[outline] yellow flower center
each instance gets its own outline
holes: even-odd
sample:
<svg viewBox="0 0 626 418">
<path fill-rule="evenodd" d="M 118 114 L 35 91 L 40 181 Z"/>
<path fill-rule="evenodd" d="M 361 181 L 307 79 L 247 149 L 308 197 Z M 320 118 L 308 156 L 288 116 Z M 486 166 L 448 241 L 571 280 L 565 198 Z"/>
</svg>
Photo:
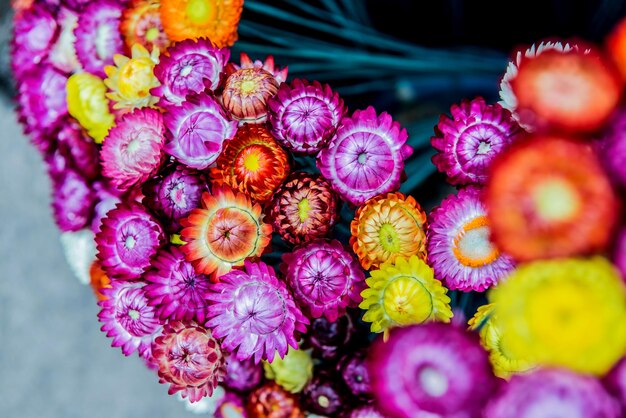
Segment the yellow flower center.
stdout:
<svg viewBox="0 0 626 418">
<path fill-rule="evenodd" d="M 246 169 L 253 172 L 257 171 L 260 167 L 260 163 L 259 156 L 257 153 L 248 153 L 244 158 L 243 162 Z"/>
<path fill-rule="evenodd" d="M 308 198 L 304 198 L 298 202 L 298 215 L 301 222 L 305 222 L 309 217 L 310 205 Z"/>
<path fill-rule="evenodd" d="M 146 31 L 145 38 L 148 42 L 152 42 L 156 40 L 159 37 L 160 33 L 159 29 L 155 27 L 152 27 Z"/>
<path fill-rule="evenodd" d="M 556 178 L 539 183 L 532 191 L 532 195 L 533 203 L 538 215 L 547 222 L 568 221 L 575 217 L 581 207 L 581 202 L 579 194 L 566 180 Z"/>
<path fill-rule="evenodd" d="M 394 253 L 400 251 L 400 245 L 401 243 L 397 232 L 395 227 L 389 223 L 385 223 L 380 226 L 379 232 L 379 238 L 380 244 L 384 251 Z"/>
<path fill-rule="evenodd" d="M 241 94 L 247 95 L 255 91 L 256 87 L 256 82 L 253 80 L 245 80 L 241 82 L 240 87 Z"/>
<path fill-rule="evenodd" d="M 433 311 L 433 303 L 431 295 L 421 282 L 414 277 L 410 276 L 399 276 L 388 284 L 384 291 L 382 300 L 384 309 L 391 320 L 400 325 L 405 325 L 421 323 L 429 319 Z"/>
<path fill-rule="evenodd" d="M 155 63 L 148 57 L 145 58 L 137 58 L 129 60 L 120 70 L 119 75 L 118 86 L 120 94 L 125 97 L 130 98 L 136 97 L 140 99 L 149 95 L 149 90 L 153 87 L 154 81 L 153 68 Z"/>
<path fill-rule="evenodd" d="M 464 225 L 454 240 L 453 252 L 458 261 L 465 266 L 474 267 L 479 267 L 490 264 L 498 258 L 499 254 L 498 250 L 489 239 L 490 232 L 488 224 L 488 220 L 486 216 L 481 216 L 471 220 Z"/>
<path fill-rule="evenodd" d="M 190 23 L 195 26 L 206 26 L 217 19 L 217 7 L 214 1 L 210 0 L 188 0 L 186 8 L 186 14 Z"/>
</svg>

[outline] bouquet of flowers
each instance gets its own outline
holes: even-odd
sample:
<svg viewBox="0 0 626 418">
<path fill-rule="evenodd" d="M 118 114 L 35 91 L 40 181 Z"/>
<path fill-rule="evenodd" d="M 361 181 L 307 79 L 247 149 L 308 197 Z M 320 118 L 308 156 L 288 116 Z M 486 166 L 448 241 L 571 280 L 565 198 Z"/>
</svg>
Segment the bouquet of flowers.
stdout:
<svg viewBox="0 0 626 418">
<path fill-rule="evenodd" d="M 90 265 L 89 279 L 99 298 L 101 329 L 126 356 L 137 354 L 169 390 L 217 417 L 298 417 L 302 416 L 486 418 L 554 416 L 619 418 L 626 409 L 626 339 L 625 234 L 620 228 L 625 146 L 624 111 L 620 104 L 626 73 L 626 22 L 616 28 L 603 48 L 583 42 L 544 42 L 516 52 L 501 82 L 501 103 L 490 104 L 478 97 L 452 106 L 448 115 L 442 115 L 431 139 L 434 165 L 457 190 L 427 214 L 415 197 L 397 191 L 406 177 L 405 162 L 413 152 L 407 132 L 392 116 L 371 107 L 350 111 L 329 85 L 303 79 L 287 80 L 288 68 L 275 65 L 273 58 L 231 60 L 229 46 L 234 41 L 242 3 L 232 0 L 60 1 L 18 3 L 13 54 L 21 122 L 48 164 L 54 187 L 53 208 L 58 225 L 96 254 L 80 261 Z M 485 303 L 476 310 L 469 308 L 469 298 Z"/>
</svg>

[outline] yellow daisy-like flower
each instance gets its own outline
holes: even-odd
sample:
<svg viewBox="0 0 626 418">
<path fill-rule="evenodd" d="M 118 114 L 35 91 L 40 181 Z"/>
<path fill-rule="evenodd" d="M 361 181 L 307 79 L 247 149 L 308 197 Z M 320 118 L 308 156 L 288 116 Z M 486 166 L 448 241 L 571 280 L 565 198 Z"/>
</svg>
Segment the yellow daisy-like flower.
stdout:
<svg viewBox="0 0 626 418">
<path fill-rule="evenodd" d="M 114 109 L 130 109 L 153 106 L 158 102 L 158 98 L 151 95 L 150 90 L 161 85 L 153 73 L 154 66 L 159 63 L 159 48 L 154 48 L 151 54 L 146 48 L 139 44 L 133 44 L 131 58 L 118 54 L 114 55 L 114 60 L 115 66 L 106 66 L 105 71 L 107 78 L 104 82 L 111 92 L 107 94 L 108 98 L 115 102 Z"/>
<path fill-rule="evenodd" d="M 503 378 L 509 378 L 511 375 L 531 370 L 534 366 L 532 363 L 521 359 L 512 358 L 502 343 L 501 338 L 501 331 L 493 319 L 495 304 L 489 304 L 479 307 L 475 315 L 468 322 L 470 330 L 478 331 L 480 338 L 481 344 L 489 353 L 489 358 L 496 376 Z"/>
<path fill-rule="evenodd" d="M 93 139 L 97 143 L 101 143 L 107 135 L 115 120 L 113 115 L 109 112 L 109 101 L 106 96 L 106 87 L 102 80 L 97 76 L 87 73 L 78 73 L 71 76 L 68 80 L 66 88 L 67 104 L 70 115 L 74 117 Z"/>
<path fill-rule="evenodd" d="M 266 378 L 272 380 L 289 392 L 293 393 L 297 393 L 301 392 L 313 376 L 313 361 L 309 351 L 301 350 L 296 350 L 291 347 L 283 359 L 277 355 L 272 362 L 263 361 L 263 365 Z"/>
<path fill-rule="evenodd" d="M 400 257 L 393 263 L 389 262 L 382 265 L 379 270 L 371 271 L 371 275 L 366 281 L 368 288 L 361 292 L 363 299 L 359 307 L 367 311 L 363 316 L 363 320 L 371 323 L 371 331 L 378 333 L 384 331 L 386 336 L 390 327 L 424 323 L 431 320 L 449 322 L 453 315 L 449 304 L 451 299 L 447 296 L 447 289 L 434 276 L 432 268 L 416 255 L 409 258 Z"/>
<path fill-rule="evenodd" d="M 539 365 L 567 367 L 577 372 L 604 375 L 626 352 L 626 307 L 626 289 L 618 273 L 610 262 L 600 256 L 589 259 L 559 259 L 538 261 L 519 266 L 504 283 L 492 290 L 488 298 L 496 304 L 493 318 L 495 326 L 501 331 L 501 343 L 512 358 L 533 362 Z"/>
</svg>

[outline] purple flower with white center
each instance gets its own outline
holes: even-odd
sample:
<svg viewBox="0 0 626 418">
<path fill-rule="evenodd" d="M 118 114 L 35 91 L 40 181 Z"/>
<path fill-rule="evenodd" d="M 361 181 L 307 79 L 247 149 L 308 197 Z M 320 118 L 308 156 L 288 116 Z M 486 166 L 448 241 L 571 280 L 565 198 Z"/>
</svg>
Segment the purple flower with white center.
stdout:
<svg viewBox="0 0 626 418">
<path fill-rule="evenodd" d="M 234 136 L 237 130 L 237 122 L 229 120 L 221 106 L 215 99 L 205 93 L 188 98 L 182 105 L 168 107 L 163 119 L 169 132 L 169 139 L 165 146 L 165 151 L 182 163 L 192 168 L 203 170 L 213 164 L 223 149 L 223 143 Z"/>
<path fill-rule="evenodd" d="M 310 154 L 315 154 L 324 147 L 336 131 L 340 121 L 345 116 L 347 109 L 338 94 L 333 92 L 328 84 L 322 85 L 316 81 L 309 83 L 304 80 L 295 79 L 290 85 L 283 83 L 280 87 L 276 95 L 268 100 L 269 118 L 273 134 L 282 145 L 295 152 Z"/>
<path fill-rule="evenodd" d="M 494 285 L 507 276 L 515 266 L 513 259 L 506 254 L 500 253 L 490 239 L 490 230 L 486 210 L 480 199 L 481 190 L 476 187 L 470 186 L 459 191 L 457 195 L 450 195 L 436 208 L 429 215 L 427 234 L 428 242 L 428 263 L 433 268 L 436 278 L 442 280 L 449 289 L 465 291 L 483 291 Z"/>
<path fill-rule="evenodd" d="M 471 101 L 466 100 L 459 104 L 451 107 L 451 118 L 445 115 L 441 115 L 439 122 L 435 129 L 435 135 L 431 139 L 431 144 L 439 152 L 432 157 L 432 161 L 439 171 L 447 175 L 449 183 L 453 185 L 482 184 L 486 183 L 488 170 L 495 157 L 506 150 L 512 142 L 524 132 L 512 117 L 511 113 L 498 104 L 487 105 L 483 99 L 479 97 Z"/>
<path fill-rule="evenodd" d="M 208 277 L 202 274 L 198 274 L 191 263 L 185 260 L 185 254 L 177 247 L 172 246 L 160 250 L 152 264 L 152 269 L 145 274 L 144 278 L 147 283 L 145 289 L 150 305 L 156 307 L 156 312 L 162 320 L 179 320 L 188 322 L 193 320 L 202 323 L 206 320 L 207 303 L 204 296 L 210 282 Z"/>
<path fill-rule="evenodd" d="M 318 375 L 305 387 L 302 396 L 303 400 L 303 404 L 308 411 L 328 416 L 336 416 L 342 408 L 344 401 L 342 394 L 336 385 L 329 376 L 323 375 Z"/>
<path fill-rule="evenodd" d="M 347 418 L 387 418 L 381 413 L 372 405 L 366 405 L 357 408 L 351 411 L 347 416 Z"/>
<path fill-rule="evenodd" d="M 256 363 L 251 359 L 241 361 L 236 359 L 234 356 L 229 356 L 226 361 L 226 372 L 224 380 L 224 384 L 230 389 L 242 392 L 251 391 L 259 385 L 263 377 L 263 367 L 259 364 Z"/>
<path fill-rule="evenodd" d="M 165 236 L 159 223 L 140 205 L 134 202 L 120 203 L 112 210 L 108 212 L 102 223 L 101 230 L 97 233 L 95 238 L 98 250 L 97 257 L 101 261 L 102 267 L 108 276 L 112 279 L 132 280 L 137 279 L 151 266 L 153 257 L 165 242 Z"/>
<path fill-rule="evenodd" d="M 305 313 L 316 319 L 323 315 L 332 322 L 345 313 L 347 307 L 357 307 L 363 298 L 359 295 L 365 288 L 365 276 L 359 264 L 351 254 L 345 250 L 339 241 L 335 240 L 329 242 L 318 240 L 304 245 L 291 253 L 284 254 L 282 258 L 283 262 L 281 269 L 296 301 Z"/>
<path fill-rule="evenodd" d="M 13 72 L 17 80 L 21 80 L 23 75 L 43 63 L 49 54 L 50 50 L 58 35 L 58 26 L 54 16 L 45 7 L 40 4 L 34 4 L 31 8 L 14 19 L 14 35 L 12 47 L 12 56 L 11 61 Z M 33 94 L 40 90 L 36 89 Z"/>
<path fill-rule="evenodd" d="M 312 347 L 314 351 L 314 355 L 326 360 L 331 360 L 335 358 L 340 354 L 342 350 L 348 346 L 355 332 L 354 324 L 349 314 L 345 314 L 333 322 L 330 321 L 324 317 L 317 318 L 312 320 L 309 333 L 304 345 Z"/>
<path fill-rule="evenodd" d="M 366 357 L 365 352 L 361 351 L 357 351 L 359 352 L 347 354 L 341 361 L 338 367 L 344 382 L 354 396 L 368 398 L 372 396 L 372 390 L 370 380 L 369 371 L 366 362 Z"/>
<path fill-rule="evenodd" d="M 385 112 L 378 116 L 373 106 L 366 109 L 355 111 L 352 116 L 342 119 L 339 129 L 326 148 L 322 149 L 318 156 L 317 163 L 321 173 L 331 184 L 334 190 L 345 200 L 356 206 L 375 196 L 399 189 L 405 160 L 412 154 L 413 150 L 406 142 L 408 136 L 406 131 Z"/>
<path fill-rule="evenodd" d="M 158 105 L 179 105 L 183 103 L 188 95 L 200 93 L 207 89 L 214 91 L 219 85 L 221 75 L 229 59 L 230 51 L 226 48 L 216 48 L 209 39 L 201 38 L 197 40 L 189 39 L 175 44 L 169 47 L 154 69 L 154 74 L 161 84 L 150 92 L 159 98 Z"/>
<path fill-rule="evenodd" d="M 99 233 L 102 221 L 108 212 L 116 207 L 117 204 L 121 202 L 120 192 L 105 181 L 97 181 L 92 184 L 92 188 L 96 196 L 96 202 L 93 219 L 91 224 L 91 228 L 94 234 Z"/>
<path fill-rule="evenodd" d="M 68 168 L 62 175 L 53 180 L 53 188 L 52 205 L 54 217 L 57 225 L 63 231 L 77 231 L 81 229 L 91 221 L 95 200 L 93 193 L 86 180 L 78 173 Z"/>
<path fill-rule="evenodd" d="M 65 7 L 61 7 L 57 15 L 57 21 L 60 27 L 59 35 L 50 52 L 49 56 L 49 60 L 52 65 L 59 70 L 65 73 L 73 73 L 81 70 L 81 66 L 76 55 L 74 31 L 78 23 L 78 14 L 70 9 Z"/>
<path fill-rule="evenodd" d="M 297 333 L 304 333 L 309 322 L 296 305 L 285 284 L 278 280 L 272 268 L 261 262 L 255 263 L 245 260 L 244 270 L 233 270 L 219 278 L 219 283 L 211 284 L 205 297 L 210 303 L 207 314 L 208 320 L 206 326 L 211 328 L 216 338 L 223 338 L 222 347 L 239 360 L 253 359 L 257 364 L 262 359 L 272 362 L 276 353 L 282 358 L 287 354 L 288 346 L 298 349 Z"/>
<path fill-rule="evenodd" d="M 200 173 L 182 166 L 174 166 L 163 172 L 160 176 L 149 181 L 142 188 L 145 196 L 142 203 L 151 210 L 163 223 L 164 228 L 171 233 L 178 232 L 181 228 L 180 219 L 187 217 L 194 208 L 200 207 L 202 193 L 209 190 L 206 180 Z"/>
<path fill-rule="evenodd" d="M 76 39 L 75 48 L 78 59 L 85 71 L 102 78 L 106 77 L 104 70 L 105 65 L 113 65 L 113 55 L 124 53 L 124 44 L 119 28 L 124 7 L 121 2 L 110 0 L 102 0 L 89 3 L 80 14 L 74 33 Z"/>
<path fill-rule="evenodd" d="M 78 124 L 72 119 L 67 116 L 60 124 L 60 128 L 56 134 L 57 142 L 57 151 L 65 157 L 69 165 L 82 175 L 86 179 L 91 181 L 95 179 L 99 174 L 100 169 L 98 148 L 91 137 L 87 136 Z"/>
<path fill-rule="evenodd" d="M 151 357 L 151 346 L 152 342 L 160 332 L 163 324 L 159 320 L 153 308 L 149 304 L 145 294 L 144 283 L 113 280 L 110 288 L 105 288 L 100 291 L 108 298 L 98 303 L 102 310 L 98 315 L 99 321 L 103 323 L 101 329 L 108 337 L 113 339 L 112 347 L 121 347 L 123 354 L 128 356 L 137 351 L 141 357 L 147 359 Z"/>
<path fill-rule="evenodd" d="M 372 346 L 369 357 L 369 368 L 373 391 L 381 412 L 397 418 L 414 418 L 420 413 L 451 416 L 458 411 L 464 411 L 468 418 L 477 418 L 484 404 L 492 392 L 495 384 L 487 354 L 480 344 L 476 335 L 448 324 L 438 323 L 430 323 L 421 325 L 392 329 L 389 339 L 386 343 L 380 337 Z"/>
<path fill-rule="evenodd" d="M 543 369 L 526 374 L 516 375 L 492 397 L 483 412 L 482 418 L 549 418 L 556 417 L 579 418 L 617 418 L 622 416 L 618 402 L 608 394 L 597 379 L 593 377 L 577 374 L 567 370 Z"/>
</svg>

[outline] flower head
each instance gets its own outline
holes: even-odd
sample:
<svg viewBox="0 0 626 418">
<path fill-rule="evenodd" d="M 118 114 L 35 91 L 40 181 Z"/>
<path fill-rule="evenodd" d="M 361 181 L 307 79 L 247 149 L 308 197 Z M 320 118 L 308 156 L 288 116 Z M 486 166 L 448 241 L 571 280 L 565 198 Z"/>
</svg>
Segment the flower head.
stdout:
<svg viewBox="0 0 626 418">
<path fill-rule="evenodd" d="M 482 291 L 496 284 L 508 274 L 514 267 L 514 262 L 509 256 L 500 252 L 490 239 L 490 226 L 486 211 L 480 199 L 480 190 L 471 186 L 459 191 L 457 195 L 450 195 L 436 208 L 429 215 L 427 236 L 428 240 L 428 262 L 434 270 L 436 277 L 444 282 L 449 289 L 467 291 L 471 290 Z"/>
<path fill-rule="evenodd" d="M 337 381 L 327 374 L 317 374 L 309 384 L 304 389 L 302 396 L 302 400 L 303 404 L 308 411 L 320 414 L 324 416 L 336 416 L 342 409 L 345 403 L 342 391 Z"/>
<path fill-rule="evenodd" d="M 94 260 L 91 265 L 89 270 L 90 280 L 90 284 L 98 301 L 103 301 L 109 298 L 102 293 L 103 289 L 110 288 L 112 287 L 110 278 L 106 274 L 102 268 L 100 263 L 98 260 Z"/>
<path fill-rule="evenodd" d="M 164 158 L 165 128 L 161 113 L 153 109 L 144 108 L 136 110 L 123 116 L 117 120 L 116 126 L 111 129 L 102 146 L 101 157 L 104 176 L 108 177 L 113 185 L 123 190 L 145 182 L 157 172 Z"/>
<path fill-rule="evenodd" d="M 623 161 L 626 161 L 626 138 L 624 134 L 626 131 L 626 108 L 621 106 L 613 115 L 605 127 L 602 138 L 596 145 L 600 145 L 596 149 L 602 161 L 604 167 L 610 175 L 613 182 L 623 187 L 626 186 L 626 166 Z"/>
<path fill-rule="evenodd" d="M 67 94 L 67 109 L 70 115 L 74 117 L 93 139 L 97 143 L 101 143 L 108 133 L 110 129 L 114 124 L 115 120 L 114 116 L 109 112 L 109 101 L 106 97 L 106 87 L 101 78 L 85 72 L 72 75 L 67 80 L 66 92 Z"/>
<path fill-rule="evenodd" d="M 247 404 L 247 410 L 250 418 L 302 418 L 305 416 L 299 405 L 298 398 L 284 390 L 280 386 L 273 382 L 269 382 L 258 388 L 249 396 Z"/>
<path fill-rule="evenodd" d="M 120 29 L 126 45 L 127 49 L 131 50 L 134 44 L 140 44 L 148 50 L 159 49 L 162 53 L 169 44 L 169 40 L 164 31 L 159 10 L 160 6 L 160 0 L 133 0 L 129 6 L 125 9 L 122 15 Z"/>
<path fill-rule="evenodd" d="M 188 95 L 202 93 L 205 89 L 214 90 L 219 86 L 221 75 L 229 59 L 230 51 L 225 48 L 217 48 L 208 38 L 202 38 L 195 40 L 189 39 L 175 44 L 168 48 L 161 57 L 153 72 L 161 85 L 153 90 L 152 94 L 159 97 L 159 105 L 178 105 L 184 102 Z"/>
<path fill-rule="evenodd" d="M 398 122 L 394 122 L 389 114 L 383 112 L 379 117 L 373 107 L 369 107 L 365 110 L 356 110 L 351 117 L 343 119 L 339 128 L 327 147 L 321 150 L 318 156 L 317 163 L 321 173 L 332 184 L 333 188 L 345 200 L 354 205 L 359 205 L 371 198 L 384 193 L 397 190 L 400 185 L 401 175 L 404 169 L 404 161 L 411 155 L 413 150 L 406 142 L 408 135 Z"/>
<path fill-rule="evenodd" d="M 441 282 L 434 278 L 433 271 L 427 264 L 416 256 L 408 258 L 398 257 L 394 263 L 389 262 L 384 264 L 377 270 L 371 270 L 370 277 L 366 280 L 368 287 L 361 294 L 363 302 L 358 306 L 366 311 L 363 317 L 363 321 L 371 323 L 371 331 L 376 333 L 384 331 L 387 336 L 390 327 L 418 324 L 433 320 L 445 322 L 449 322 L 452 317 L 452 312 L 449 304 L 451 299 L 447 296 L 447 289 L 441 285 Z"/>
<path fill-rule="evenodd" d="M 338 196 L 333 192 L 329 183 L 322 176 L 301 172 L 293 172 L 285 181 L 275 194 L 271 206 L 270 215 L 275 229 L 285 241 L 295 244 L 302 244 L 318 238 L 325 238 L 338 220 L 339 201 Z"/>
<path fill-rule="evenodd" d="M 193 322 L 187 324 L 177 321 L 171 321 L 166 324 L 161 336 L 157 337 L 152 346 L 153 356 L 158 368 L 160 383 L 171 384 L 168 391 L 170 395 L 179 392 L 183 398 L 188 398 L 190 402 L 199 402 L 203 397 L 211 395 L 224 374 L 224 355 L 219 343 L 212 335 L 210 331 Z"/>
<path fill-rule="evenodd" d="M 100 169 L 98 148 L 94 143 L 93 139 L 86 135 L 79 125 L 71 117 L 65 117 L 59 124 L 60 128 L 56 133 L 56 151 L 52 154 L 52 158 L 59 158 L 58 164 L 55 168 L 56 172 L 55 174 L 51 168 L 51 175 L 63 173 L 68 168 L 73 168 L 87 180 L 92 181 L 100 174 Z"/>
<path fill-rule="evenodd" d="M 237 122 L 229 120 L 222 108 L 210 95 L 201 94 L 190 98 L 181 105 L 168 107 L 164 119 L 165 124 L 170 134 L 165 150 L 170 155 L 189 167 L 202 170 L 214 163 L 222 151 L 223 143 L 235 135 L 237 127 Z"/>
<path fill-rule="evenodd" d="M 174 41 L 182 41 L 186 39 L 208 38 L 220 48 L 231 46 L 237 39 L 237 28 L 242 10 L 243 0 L 161 0 L 161 17 L 165 31 L 170 39 Z"/>
<path fill-rule="evenodd" d="M 286 81 L 288 73 L 288 67 L 279 67 L 275 65 L 274 57 L 271 55 L 267 56 L 265 60 L 252 60 L 246 53 L 242 52 L 240 55 L 240 66 L 233 62 L 229 63 L 226 69 L 227 76 L 240 69 L 251 69 L 249 68 L 261 69 L 273 75 L 279 85 Z"/>
<path fill-rule="evenodd" d="M 283 358 L 277 357 L 271 362 L 263 361 L 263 366 L 266 378 L 274 381 L 290 393 L 300 393 L 313 377 L 313 360 L 309 351 L 288 349 L 287 353 Z"/>
<path fill-rule="evenodd" d="M 80 71 L 82 67 L 76 55 L 74 31 L 78 23 L 78 13 L 66 7 L 61 7 L 58 12 L 57 17 L 57 22 L 59 26 L 59 35 L 51 50 L 48 58 L 51 64 L 59 70 L 65 73 L 72 73 Z"/>
<path fill-rule="evenodd" d="M 349 346 L 356 332 L 356 328 L 354 322 L 351 318 L 349 313 L 345 313 L 336 320 L 331 322 L 323 316 L 311 320 L 310 330 L 303 342 L 303 346 L 312 347 L 315 358 L 320 358 L 324 360 L 335 360 Z"/>
<path fill-rule="evenodd" d="M 239 360 L 253 358 L 257 363 L 262 359 L 272 362 L 277 354 L 282 358 L 287 352 L 289 346 L 298 349 L 296 333 L 305 333 L 308 322 L 293 300 L 284 283 L 278 280 L 272 268 L 263 263 L 253 263 L 246 261 L 244 270 L 234 270 L 220 277 L 220 282 L 211 285 L 206 297 L 210 304 L 207 315 L 209 319 L 206 325 L 212 329 L 216 338 L 223 338 L 222 347 L 230 352 Z"/>
<path fill-rule="evenodd" d="M 373 394 L 372 392 L 371 381 L 367 364 L 365 351 L 359 351 L 347 353 L 340 362 L 338 367 L 343 381 L 350 390 L 351 394 L 356 397 L 367 398 L 371 397 Z"/>
<path fill-rule="evenodd" d="M 501 346 L 511 358 L 549 366 L 563 366 L 582 373 L 603 375 L 626 353 L 626 329 L 615 325 L 626 321 L 626 288 L 614 267 L 604 258 L 596 257 L 589 259 L 565 259 L 537 261 L 519 266 L 505 281 L 492 291 L 489 298 L 495 305 L 493 325 L 501 331 Z"/>
<path fill-rule="evenodd" d="M 592 149 L 585 144 L 564 138 L 549 136 L 536 136 L 517 144 L 495 161 L 483 196 L 493 234 L 494 241 L 500 249 L 521 261 L 543 258 L 584 254 L 604 249 L 612 233 L 617 217 L 618 202 L 609 180 Z"/>
<path fill-rule="evenodd" d="M 151 265 L 151 260 L 158 250 L 164 243 L 165 237 L 162 229 L 158 222 L 139 204 L 133 202 L 116 205 L 115 209 L 108 212 L 106 217 L 102 222 L 101 230 L 96 234 L 97 254 L 103 268 L 109 277 L 129 280 L 138 279 Z"/>
<path fill-rule="evenodd" d="M 215 168 L 211 168 L 211 176 L 216 184 L 225 184 L 248 195 L 256 201 L 264 201 L 269 199 L 275 194 L 276 190 L 283 182 L 289 173 L 288 155 L 278 144 L 267 128 L 262 125 L 252 125 L 246 124 L 239 128 L 235 137 L 224 144 L 224 149 L 217 159 Z"/>
<path fill-rule="evenodd" d="M 454 185 L 473 184 L 484 184 L 487 179 L 487 172 L 495 156 L 505 151 L 512 142 L 520 135 L 521 131 L 517 123 L 513 120 L 510 112 L 499 105 L 487 105 L 483 98 L 477 98 L 471 101 L 464 101 L 459 105 L 452 105 L 451 110 L 452 118 L 442 115 L 435 129 L 437 135 L 431 138 L 431 144 L 438 152 L 432 159 L 438 170 L 446 174 L 450 183 Z"/>
<path fill-rule="evenodd" d="M 279 85 L 273 75 L 261 68 L 243 68 L 236 71 L 229 75 L 225 82 L 224 89 L 222 97 L 225 108 L 233 118 L 241 122 L 260 123 L 265 121 L 267 114 L 267 101 L 277 93 Z"/>
<path fill-rule="evenodd" d="M 49 53 L 51 48 L 57 37 L 58 31 L 58 24 L 54 17 L 46 7 L 41 4 L 37 4 L 15 17 L 13 31 L 14 35 L 12 43 L 11 56 L 11 61 L 13 72 L 18 80 L 21 80 L 22 76 L 43 63 Z"/>
<path fill-rule="evenodd" d="M 182 237 L 186 244 L 181 248 L 193 265 L 198 273 L 211 274 L 215 281 L 234 267 L 242 266 L 247 258 L 260 256 L 270 240 L 272 230 L 270 225 L 263 223 L 261 208 L 258 204 L 253 204 L 251 200 L 242 193 L 234 192 L 230 189 L 214 186 L 211 194 L 205 192 L 202 197 L 202 208 L 193 209 L 189 216 L 180 221 L 183 226 Z"/>
<path fill-rule="evenodd" d="M 240 361 L 233 356 L 229 356 L 226 361 L 226 372 L 224 380 L 224 384 L 230 389 L 242 392 L 246 392 L 251 390 L 258 386 L 262 379 L 263 375 L 263 368 L 260 363 L 255 363 L 253 359 L 251 359 Z"/>
<path fill-rule="evenodd" d="M 270 111 L 269 118 L 273 134 L 282 145 L 295 152 L 310 154 L 315 154 L 323 148 L 335 133 L 340 121 L 346 115 L 347 110 L 338 94 L 333 92 L 329 85 L 322 85 L 318 82 L 309 83 L 303 80 L 296 79 L 290 84 L 283 83 L 274 97 L 269 99 L 268 104 Z"/>
<path fill-rule="evenodd" d="M 419 412 L 425 416 L 453 416 L 458 411 L 463 410 L 467 417 L 477 417 L 495 386 L 486 353 L 473 335 L 454 326 L 435 323 L 392 330 L 389 341 L 385 343 L 380 339 L 374 343 L 370 355 L 370 372 L 377 404 L 383 414 L 400 418 L 420 417 Z"/>
<path fill-rule="evenodd" d="M 144 283 L 113 280 L 110 287 L 100 290 L 106 299 L 98 303 L 101 309 L 98 315 L 99 321 L 103 323 L 101 329 L 108 337 L 113 339 L 112 347 L 121 347 L 123 354 L 128 356 L 138 350 L 141 357 L 148 358 L 152 355 L 151 346 L 152 342 L 162 329 L 161 323 L 155 314 L 154 308 L 149 305 L 145 294 Z"/>
<path fill-rule="evenodd" d="M 127 110 L 137 108 L 154 106 L 158 102 L 158 98 L 154 96 L 150 93 L 153 88 L 159 86 L 159 82 L 153 72 L 155 65 L 158 64 L 160 51 L 156 48 L 150 53 L 146 48 L 139 44 L 135 44 L 132 48 L 130 58 L 116 53 L 113 57 L 114 65 L 108 65 L 104 68 L 107 78 L 103 81 L 110 91 L 106 96 L 114 102 L 113 108 Z"/>
<path fill-rule="evenodd" d="M 364 269 L 376 268 L 385 262 L 393 262 L 399 257 L 409 257 L 417 254 L 421 259 L 426 259 L 426 214 L 412 196 L 406 196 L 397 192 L 376 197 L 370 200 L 358 209 L 351 223 L 351 232 L 350 243 L 355 253 L 358 257 Z"/>
<path fill-rule="evenodd" d="M 91 221 L 95 200 L 94 194 L 85 178 L 73 170 L 69 169 L 63 173 L 63 175 L 53 180 L 53 196 L 52 205 L 54 218 L 58 227 L 63 231 L 76 231 L 83 228 Z"/>
<path fill-rule="evenodd" d="M 247 413 L 245 408 L 245 404 L 243 398 L 239 395 L 233 392 L 228 391 L 219 403 L 219 404 L 215 413 L 215 418 L 247 418 Z"/>
<path fill-rule="evenodd" d="M 335 322 L 337 318 L 345 313 L 347 307 L 356 307 L 361 301 L 360 293 L 365 287 L 365 277 L 357 261 L 343 247 L 339 241 L 334 240 L 330 242 L 322 241 L 314 241 L 306 244 L 290 253 L 284 254 L 282 269 L 287 283 L 293 293 L 295 300 L 304 311 L 315 319 L 324 315 L 329 321 Z"/>
<path fill-rule="evenodd" d="M 346 416 L 349 418 L 386 418 L 378 410 L 375 406 L 371 405 L 367 405 L 365 406 L 361 406 L 355 409 L 351 410 L 349 415 Z"/>
</svg>

